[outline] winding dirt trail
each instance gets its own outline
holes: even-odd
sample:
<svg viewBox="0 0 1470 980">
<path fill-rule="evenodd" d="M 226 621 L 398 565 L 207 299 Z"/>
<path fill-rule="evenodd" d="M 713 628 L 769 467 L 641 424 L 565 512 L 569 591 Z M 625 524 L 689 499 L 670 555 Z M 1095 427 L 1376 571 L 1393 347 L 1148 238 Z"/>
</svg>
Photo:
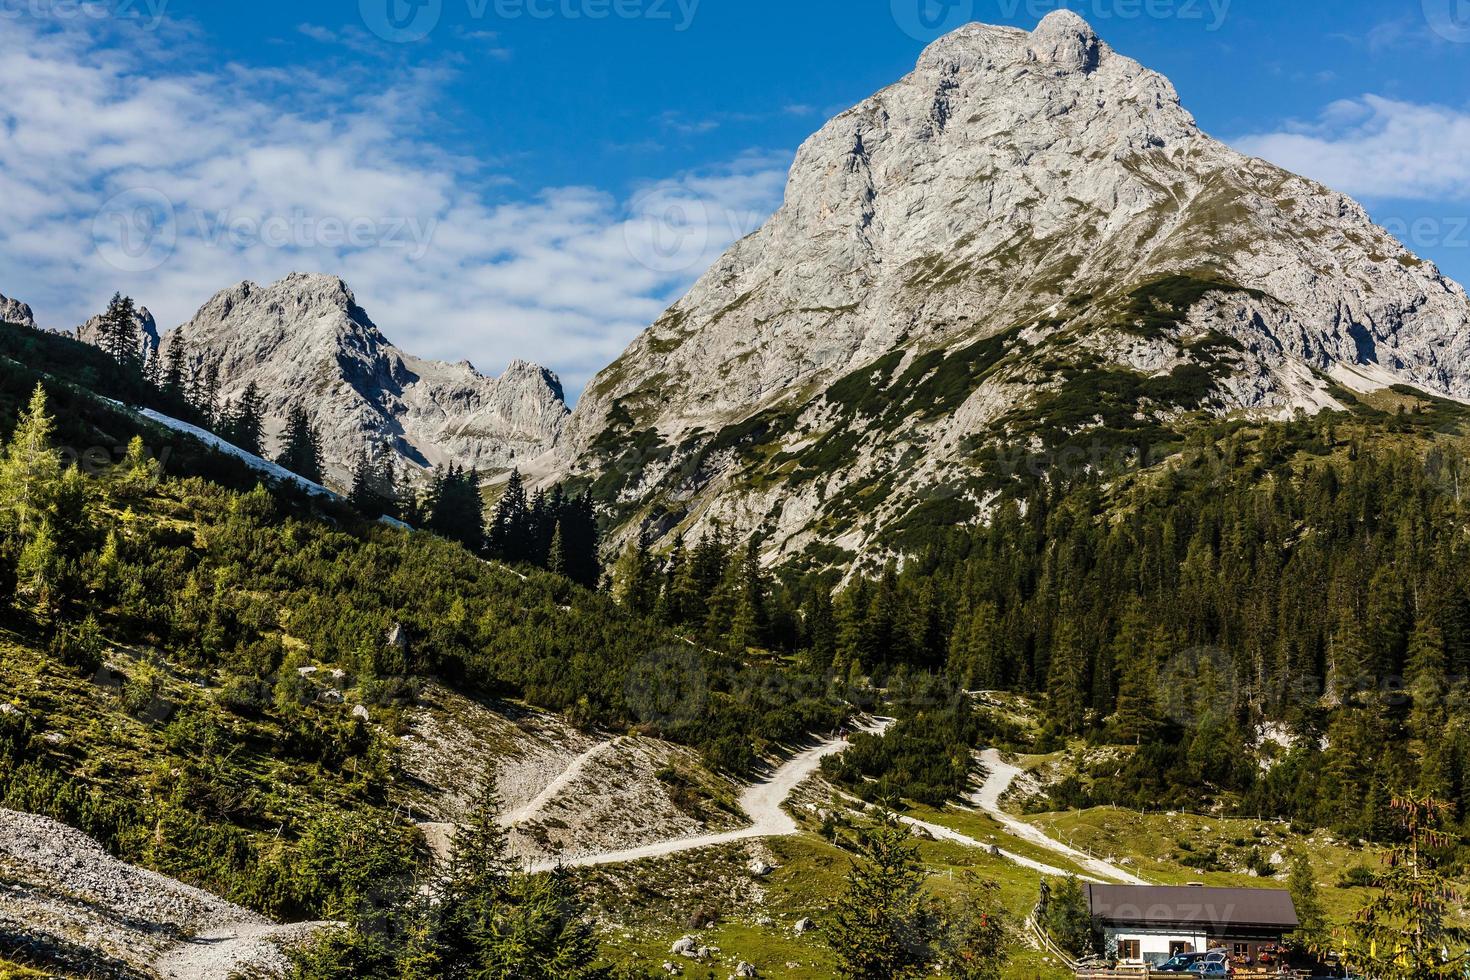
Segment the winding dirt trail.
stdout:
<svg viewBox="0 0 1470 980">
<path fill-rule="evenodd" d="M 975 806 L 993 818 L 1014 836 L 1066 858 L 1099 876 L 1105 881 L 1136 885 L 1148 885 L 1147 881 L 1109 862 L 1089 855 L 1052 838 L 1036 827 L 1019 820 L 1002 809 L 999 803 L 1023 770 L 1003 761 L 998 750 L 991 748 L 982 753 L 980 759 L 989 773 L 980 788 L 968 797 Z"/>
<path fill-rule="evenodd" d="M 582 774 L 590 763 L 626 740 L 621 737 L 594 746 L 575 759 L 572 763 L 533 798 L 522 806 L 501 816 L 498 822 L 504 827 L 509 828 L 534 816 L 578 777 Z"/>
<path fill-rule="evenodd" d="M 832 739 L 799 753 L 781 765 L 768 778 L 750 785 L 740 797 L 740 806 L 752 822 L 750 826 L 732 831 L 671 840 L 629 849 L 593 854 L 562 860 L 549 860 L 530 865 L 529 870 L 534 872 L 547 871 L 560 867 L 586 867 L 625 863 L 677 854 L 752 839 L 794 835 L 798 830 L 797 822 L 782 808 L 798 786 L 817 772 L 823 759 L 841 752 L 849 745 L 845 739 Z M 856 729 L 868 733 L 883 733 L 892 723 L 892 719 L 876 719 Z"/>
<path fill-rule="evenodd" d="M 254 971 L 269 975 L 282 973 L 290 966 L 281 949 L 306 941 L 320 930 L 338 924 L 321 922 L 286 925 L 244 921 L 207 932 L 171 948 L 154 961 L 153 969 L 164 980 L 225 980 Z"/>
</svg>

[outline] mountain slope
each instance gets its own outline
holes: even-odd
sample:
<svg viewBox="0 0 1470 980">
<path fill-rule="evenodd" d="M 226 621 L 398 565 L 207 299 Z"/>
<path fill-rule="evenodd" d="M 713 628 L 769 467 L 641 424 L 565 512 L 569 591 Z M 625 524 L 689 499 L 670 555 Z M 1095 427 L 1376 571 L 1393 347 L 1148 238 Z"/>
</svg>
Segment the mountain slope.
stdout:
<svg viewBox="0 0 1470 980">
<path fill-rule="evenodd" d="M 354 461 L 363 446 L 386 447 L 408 466 L 418 468 L 454 464 L 469 468 L 502 469 L 545 452 L 557 438 L 568 412 L 559 380 L 552 372 L 518 360 L 499 378 L 483 377 L 467 362 L 451 364 L 417 358 L 395 347 L 379 331 L 342 280 L 330 276 L 294 274 L 268 287 L 245 282 L 217 294 L 188 322 L 165 336 L 162 347 L 165 358 L 174 344 L 184 343 L 192 370 L 200 371 L 210 364 L 219 370 L 221 398 L 236 399 L 252 381 L 265 397 L 268 450 L 276 447 L 290 407 L 303 404 L 322 432 L 329 478 L 342 485 L 348 482 Z"/>
<path fill-rule="evenodd" d="M 1082 19 L 1066 11 L 1051 14 L 1033 32 L 971 24 L 926 49 L 914 73 L 828 123 L 797 154 L 783 207 L 762 229 L 730 249 L 690 291 L 592 383 L 573 417 L 562 456 L 590 479 L 627 525 L 697 528 L 715 521 L 772 532 L 768 547 L 785 555 L 834 544 L 855 551 L 870 549 L 905 523 L 965 521 L 1027 472 L 1051 471 L 1064 452 L 1081 465 L 1150 453 L 1178 438 L 1190 414 L 1313 412 L 1346 404 L 1329 378 L 1364 391 L 1403 381 L 1453 398 L 1470 398 L 1470 302 L 1461 288 L 1405 249 L 1348 198 L 1222 145 L 1200 131 L 1168 80 L 1108 48 Z"/>
</svg>

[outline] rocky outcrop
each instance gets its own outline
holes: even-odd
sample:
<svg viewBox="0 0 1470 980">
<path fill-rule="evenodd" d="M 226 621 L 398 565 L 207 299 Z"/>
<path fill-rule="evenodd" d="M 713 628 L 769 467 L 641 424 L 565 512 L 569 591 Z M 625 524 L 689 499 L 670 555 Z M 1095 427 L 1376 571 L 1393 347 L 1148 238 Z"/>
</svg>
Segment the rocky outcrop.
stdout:
<svg viewBox="0 0 1470 980">
<path fill-rule="evenodd" d="M 176 880 L 118 861 L 87 835 L 44 817 L 0 809 L 0 880 L 7 882 L 0 894 L 0 933 L 38 958 L 67 968 L 66 975 L 162 977 L 166 980 L 223 980 L 236 975 L 278 975 L 290 966 L 281 948 L 306 940 L 325 926 L 318 922 L 282 927 L 259 915 Z"/>
<path fill-rule="evenodd" d="M 15 324 L 34 328 L 36 325 L 31 308 L 26 304 L 0 295 L 0 322 Z"/>
<path fill-rule="evenodd" d="M 155 319 L 146 307 L 139 306 L 136 310 L 134 318 L 139 347 L 139 354 L 144 362 L 148 361 L 158 349 L 160 342 L 160 337 Z M 77 328 L 76 339 L 94 346 L 99 346 L 103 316 L 99 313 Z"/>
<path fill-rule="evenodd" d="M 999 451 L 1044 452 L 1067 440 L 1101 426 L 1126 441 L 1135 428 L 1170 426 L 1183 412 L 1284 414 L 1340 405 L 1333 382 L 1368 388 L 1399 381 L 1454 398 L 1470 399 L 1470 303 L 1463 289 L 1379 228 L 1350 198 L 1232 149 L 1202 133 L 1166 78 L 1113 51 L 1079 16 L 1062 10 L 1032 31 L 971 24 L 929 46 L 912 74 L 829 122 L 798 151 L 782 207 L 761 230 L 732 247 L 687 294 L 588 386 L 560 452 L 568 470 L 605 474 L 598 487 L 624 527 L 695 531 L 717 520 L 742 532 L 764 529 L 771 553 L 789 556 L 817 546 L 871 551 L 884 529 L 977 519 L 1009 477 L 987 462 Z M 1126 405 L 1105 407 L 1101 379 L 1111 382 Z"/>
<path fill-rule="evenodd" d="M 237 399 L 252 381 L 266 400 L 268 454 L 276 449 L 287 414 L 293 406 L 302 405 L 322 432 L 329 480 L 346 486 L 357 454 L 366 446 L 387 448 L 406 467 L 417 469 L 454 464 L 487 472 L 507 469 L 539 456 L 554 445 L 568 414 L 560 382 L 553 372 L 519 360 L 498 378 L 485 377 L 467 362 L 452 364 L 418 358 L 389 344 L 343 281 L 333 276 L 294 274 L 268 287 L 245 281 L 216 295 L 189 321 L 163 338 L 164 356 L 176 344 L 183 345 L 190 371 L 219 370 L 221 400 Z"/>
</svg>

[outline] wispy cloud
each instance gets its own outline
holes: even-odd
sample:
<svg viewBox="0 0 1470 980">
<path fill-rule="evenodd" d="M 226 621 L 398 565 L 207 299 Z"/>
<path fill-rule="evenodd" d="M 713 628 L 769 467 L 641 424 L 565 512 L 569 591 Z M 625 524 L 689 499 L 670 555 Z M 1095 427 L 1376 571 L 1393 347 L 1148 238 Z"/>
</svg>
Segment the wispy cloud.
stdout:
<svg viewBox="0 0 1470 980">
<path fill-rule="evenodd" d="M 422 140 L 423 124 L 456 76 L 446 68 L 405 70 L 378 82 L 371 71 L 282 72 L 231 65 L 207 71 L 170 63 L 166 44 L 146 49 L 120 46 L 85 31 L 42 31 L 17 20 L 0 33 L 0 247 L 0 291 L 31 303 L 45 326 L 69 327 L 98 311 L 115 288 L 135 295 L 168 327 L 184 321 L 215 292 L 240 280 L 271 281 L 295 270 L 341 274 L 389 337 L 415 354 L 469 360 L 493 372 L 514 357 L 529 357 L 563 372 L 572 390 L 613 357 L 733 241 L 755 230 L 780 200 L 790 155 L 752 153 L 704 171 L 667 175 L 625 197 L 590 187 L 553 188 L 509 198 L 502 176 L 454 151 Z"/>
<path fill-rule="evenodd" d="M 1446 106 L 1420 104 L 1367 95 L 1330 104 L 1316 120 L 1289 123 L 1278 131 L 1244 136 L 1234 141 L 1235 147 L 1355 196 L 1394 199 L 1470 201 L 1470 112 Z"/>
</svg>

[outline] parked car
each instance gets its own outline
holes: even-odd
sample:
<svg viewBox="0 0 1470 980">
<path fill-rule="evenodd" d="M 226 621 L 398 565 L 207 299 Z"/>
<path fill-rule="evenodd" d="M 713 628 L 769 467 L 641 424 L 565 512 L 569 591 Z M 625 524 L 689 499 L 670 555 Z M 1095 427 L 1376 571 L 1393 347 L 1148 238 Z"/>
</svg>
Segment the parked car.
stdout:
<svg viewBox="0 0 1470 980">
<path fill-rule="evenodd" d="M 1187 974 L 1195 964 L 1206 961 L 1206 953 L 1183 953 L 1173 957 L 1156 967 L 1154 972 Z"/>
<path fill-rule="evenodd" d="M 1228 962 L 1207 959 L 1196 963 L 1187 970 L 1190 975 L 1215 980 L 1230 980 L 1234 975 L 1234 967 Z"/>
</svg>

